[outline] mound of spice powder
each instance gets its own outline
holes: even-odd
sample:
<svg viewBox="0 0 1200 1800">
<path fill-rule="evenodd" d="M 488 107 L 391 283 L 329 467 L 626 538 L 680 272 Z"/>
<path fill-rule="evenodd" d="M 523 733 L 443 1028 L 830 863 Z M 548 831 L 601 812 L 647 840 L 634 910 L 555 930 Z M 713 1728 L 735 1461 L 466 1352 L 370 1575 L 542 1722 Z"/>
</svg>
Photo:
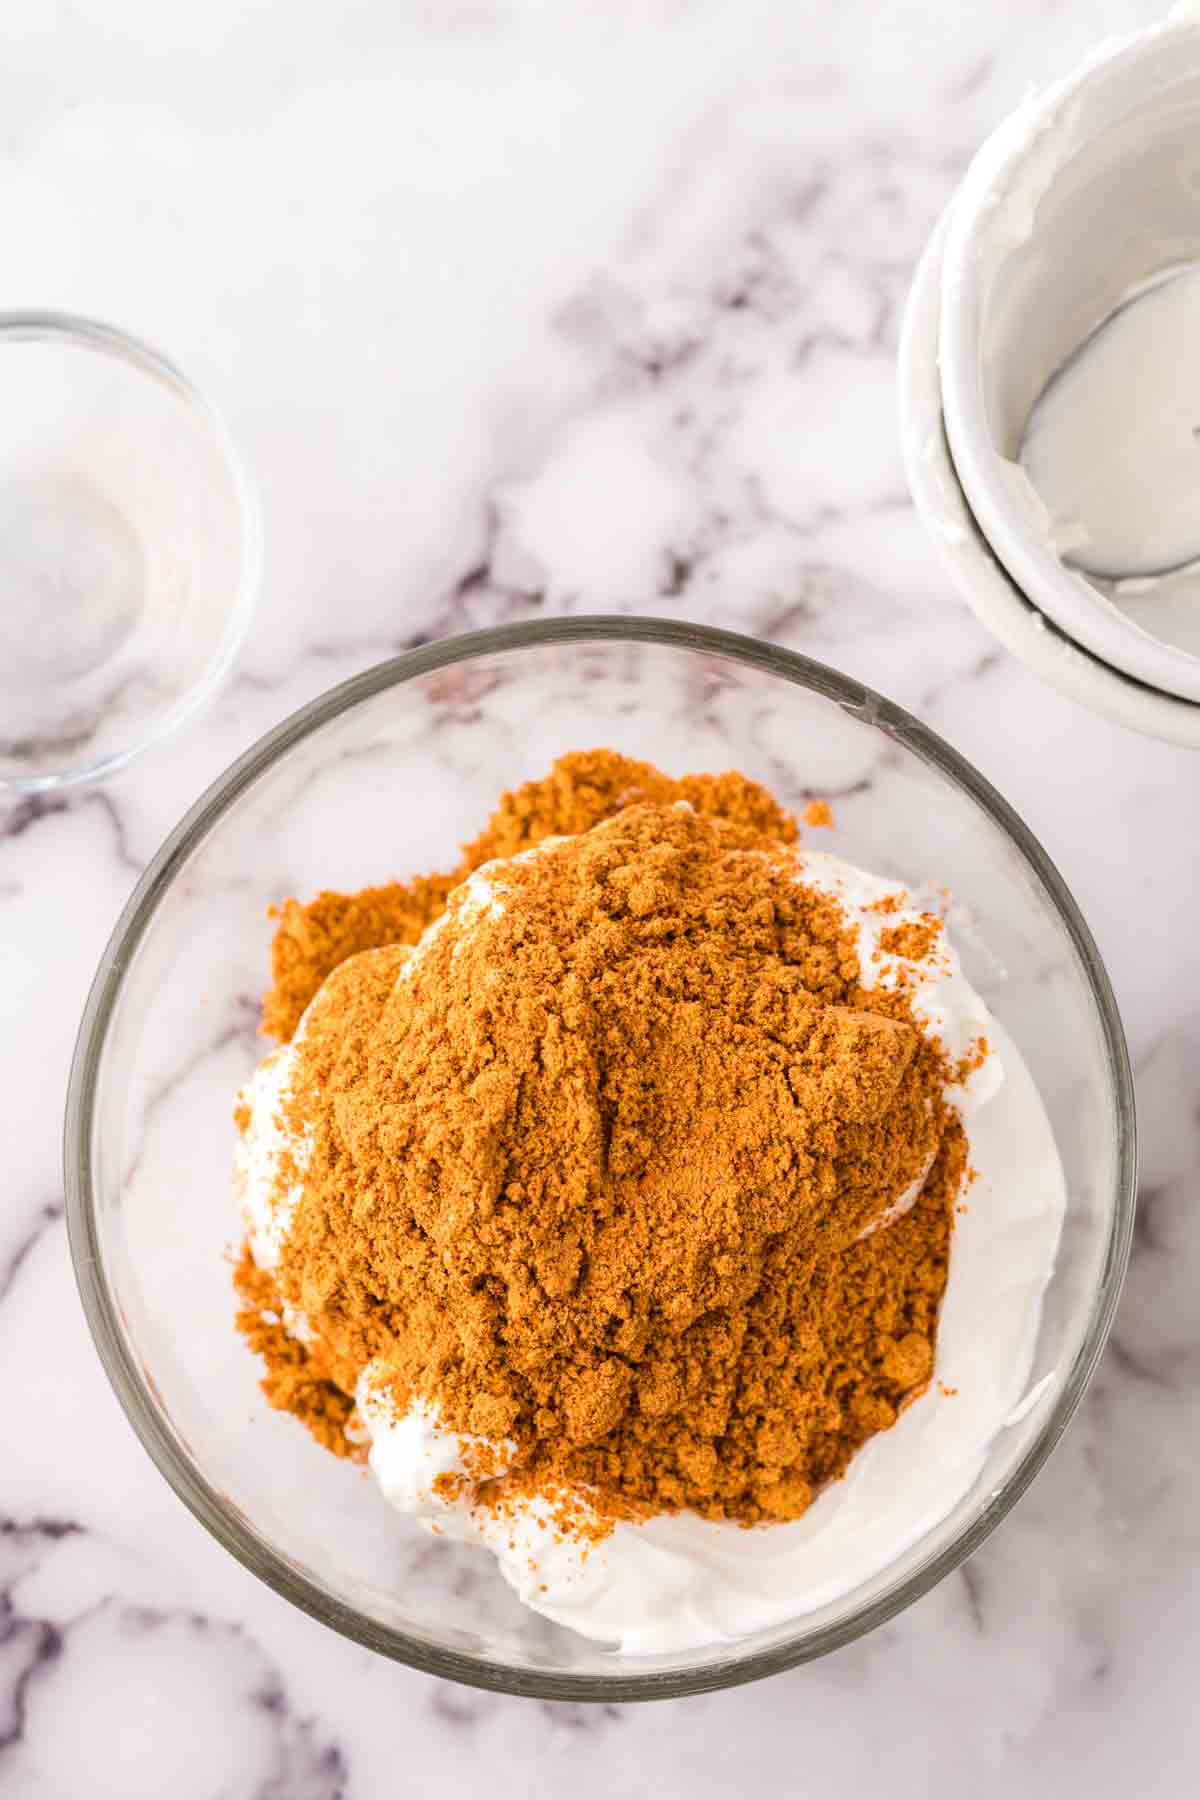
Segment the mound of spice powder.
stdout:
<svg viewBox="0 0 1200 1800">
<path fill-rule="evenodd" d="M 835 900 L 803 884 L 793 825 L 763 790 L 735 775 L 672 779 L 606 751 L 563 758 L 545 781 L 511 793 L 454 873 L 283 908 L 265 1027 L 287 1038 L 308 1006 L 280 1124 L 306 1148 L 300 1195 L 277 1268 L 269 1275 L 241 1259 L 242 1328 L 266 1361 L 268 1398 L 300 1416 L 330 1449 L 352 1449 L 354 1384 L 368 1362 L 383 1367 L 398 1412 L 418 1398 L 435 1405 L 447 1428 L 516 1445 L 512 1471 L 480 1491 L 502 1506 L 520 1495 L 577 1492 L 609 1518 L 680 1509 L 746 1522 L 792 1519 L 929 1380 L 966 1140 L 942 1096 L 949 1074 L 940 1047 L 917 1029 L 906 990 L 864 987 L 855 934 Z M 302 1344 L 278 1323 L 293 1308 L 311 1334 Z"/>
</svg>

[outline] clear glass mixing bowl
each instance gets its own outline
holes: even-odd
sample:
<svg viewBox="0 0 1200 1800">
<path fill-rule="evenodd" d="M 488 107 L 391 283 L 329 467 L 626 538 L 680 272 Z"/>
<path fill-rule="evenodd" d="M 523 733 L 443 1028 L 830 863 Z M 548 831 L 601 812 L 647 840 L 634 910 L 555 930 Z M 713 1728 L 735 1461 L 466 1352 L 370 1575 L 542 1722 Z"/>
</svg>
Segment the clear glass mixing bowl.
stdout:
<svg viewBox="0 0 1200 1800">
<path fill-rule="evenodd" d="M 1113 1317 L 1134 1219 L 1133 1088 L 1119 1016 L 1093 940 L 1052 863 L 1009 807 L 952 749 L 894 705 L 824 666 L 747 638 L 687 625 L 608 616 L 516 626 L 435 644 L 359 675 L 291 717 L 239 760 L 195 805 L 154 859 L 117 924 L 88 1000 L 73 1068 L 66 1121 L 66 1174 L 71 1242 L 84 1305 L 108 1375 L 154 1462 L 197 1517 L 242 1562 L 296 1604 L 353 1639 L 416 1667 L 487 1687 L 560 1698 L 637 1699 L 699 1691 L 751 1679 L 822 1654 L 889 1618 L 956 1566 L 1005 1515 L 1051 1450 L 1080 1399 Z M 269 1411 L 258 1390 L 258 1367 L 233 1328 L 228 1252 L 239 1232 L 230 1190 L 233 1093 L 265 1048 L 254 1032 L 267 969 L 270 902 L 332 886 L 347 889 L 449 864 L 506 787 L 541 774 L 561 751 L 608 744 L 677 773 L 738 767 L 797 809 L 816 796 L 833 804 L 837 829 L 819 842 L 880 873 L 951 885 L 966 971 L 1020 1044 L 1048 1108 L 1070 1185 L 1059 1263 L 1048 1290 L 1032 1380 L 1043 1384 L 1031 1409 L 997 1438 L 975 1488 L 942 1523 L 872 1580 L 832 1604 L 734 1644 L 656 1658 L 626 1658 L 527 1613 L 482 1550 L 432 1539 L 388 1508 L 372 1484 L 319 1449 L 293 1419 Z"/>
</svg>

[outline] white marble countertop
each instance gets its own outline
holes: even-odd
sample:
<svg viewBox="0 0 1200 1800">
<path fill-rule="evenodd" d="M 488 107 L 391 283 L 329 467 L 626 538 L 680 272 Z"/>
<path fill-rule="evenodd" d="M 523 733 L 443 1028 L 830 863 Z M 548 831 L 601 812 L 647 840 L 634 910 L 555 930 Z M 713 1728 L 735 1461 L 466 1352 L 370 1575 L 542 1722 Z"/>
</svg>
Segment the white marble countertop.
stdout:
<svg viewBox="0 0 1200 1800">
<path fill-rule="evenodd" d="M 1027 0 L 964 9 L 945 0 L 542 6 L 531 0 L 359 0 L 354 6 L 10 0 L 0 15 L 0 305 L 61 305 L 112 319 L 160 344 L 220 400 L 260 479 L 269 545 L 263 603 L 235 675 L 209 714 L 107 787 L 0 807 L 0 1016 L 7 1168 L 0 1205 L 0 1794 L 194 1800 L 369 1800 L 384 1794 L 600 1796 L 770 1794 L 1178 1796 L 1191 1791 L 1200 1739 L 1193 1689 L 1200 1620 L 1200 1241 L 1186 1231 L 1200 1175 L 1199 758 L 1109 726 L 1057 696 L 1001 651 L 948 591 L 905 494 L 892 419 L 899 314 L 918 250 L 976 141 L 1033 80 L 1065 67 L 1097 36 L 1155 16 L 1148 0 L 1065 8 Z M 907 704 L 994 779 L 1059 862 L 1108 958 L 1135 1058 L 1145 1151 L 1134 1263 L 1113 1340 L 1080 1416 L 1031 1493 L 970 1564 L 884 1630 L 823 1662 L 733 1693 L 645 1708 L 546 1705 L 459 1689 L 384 1663 L 290 1609 L 211 1542 L 150 1466 L 99 1369 L 76 1299 L 62 1215 L 59 1117 L 78 1014 L 104 941 L 137 873 L 188 802 L 257 734 L 331 682 L 420 639 L 502 619 L 621 607 L 733 625 L 829 660 Z"/>
</svg>

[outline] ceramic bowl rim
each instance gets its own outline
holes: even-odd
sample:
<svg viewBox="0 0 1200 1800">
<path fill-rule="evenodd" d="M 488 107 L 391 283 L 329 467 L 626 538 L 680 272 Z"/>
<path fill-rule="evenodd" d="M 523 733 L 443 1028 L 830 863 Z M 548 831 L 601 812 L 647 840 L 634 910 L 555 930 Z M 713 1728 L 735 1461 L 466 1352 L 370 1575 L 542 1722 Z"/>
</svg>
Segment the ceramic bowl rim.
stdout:
<svg viewBox="0 0 1200 1800">
<path fill-rule="evenodd" d="M 995 555 L 964 494 L 950 453 L 942 407 L 938 355 L 942 257 L 949 214 L 948 207 L 932 232 L 917 269 L 905 308 L 898 359 L 897 400 L 899 434 L 908 487 L 930 541 L 963 600 L 1007 649 L 1059 692 L 1114 722 L 1161 740 L 1200 749 L 1200 705 L 1165 693 L 1107 664 L 1063 633 L 1028 597 Z"/>
<path fill-rule="evenodd" d="M 958 480 L 970 509 L 997 559 L 1051 623 L 1095 657 L 1153 690 L 1187 703 L 1200 704 L 1200 659 L 1151 635 L 1089 588 L 1085 580 L 1066 568 L 1037 531 L 1009 476 L 1010 466 L 995 448 L 988 419 L 979 343 L 988 232 L 997 231 L 1007 203 L 1023 218 L 1031 205 L 1020 186 L 1024 170 L 1040 182 L 1048 137 L 1067 116 L 1076 124 L 1084 103 L 1100 108 L 1115 94 L 1122 109 L 1132 102 L 1124 88 L 1144 79 L 1148 96 L 1163 86 L 1160 64 L 1172 89 L 1187 81 L 1200 89 L 1200 18 L 1176 18 L 1102 46 L 1069 74 L 1026 101 L 998 125 L 976 154 L 950 205 L 943 246 L 939 324 L 939 359 L 944 426 Z M 1070 152 L 1074 156 L 1088 139 L 1083 136 Z"/>
</svg>

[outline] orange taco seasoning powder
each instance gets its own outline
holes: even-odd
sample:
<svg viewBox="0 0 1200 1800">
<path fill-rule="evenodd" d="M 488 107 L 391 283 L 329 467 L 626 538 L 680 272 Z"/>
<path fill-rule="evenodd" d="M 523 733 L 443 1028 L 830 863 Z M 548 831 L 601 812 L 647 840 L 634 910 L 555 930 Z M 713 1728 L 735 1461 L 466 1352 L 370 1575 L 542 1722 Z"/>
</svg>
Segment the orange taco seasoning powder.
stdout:
<svg viewBox="0 0 1200 1800">
<path fill-rule="evenodd" d="M 245 1255 L 238 1269 L 242 1328 L 267 1364 L 267 1398 L 298 1415 L 331 1450 L 354 1452 L 353 1387 L 366 1364 L 382 1372 L 399 1411 L 418 1399 L 435 1406 L 449 1429 L 513 1447 L 511 1468 L 470 1470 L 480 1499 L 502 1510 L 530 1496 L 554 1497 L 557 1518 L 639 1516 L 680 1509 L 746 1523 L 790 1519 L 929 1383 L 966 1140 L 941 1095 L 952 1072 L 913 1018 L 906 988 L 864 988 L 854 934 L 835 902 L 802 883 L 793 823 L 761 788 L 737 775 L 673 779 L 604 750 L 562 758 L 546 779 L 510 793 L 453 873 L 282 908 L 263 1028 L 286 1039 L 308 1009 L 282 1123 L 313 1144 L 278 1269 L 268 1278 Z M 278 1324 L 286 1304 L 305 1316 L 312 1339 L 301 1345 Z M 444 922 L 414 958 L 411 948 L 434 918 Z M 905 1191 L 918 1196 L 901 1218 L 890 1211 Z"/>
</svg>

